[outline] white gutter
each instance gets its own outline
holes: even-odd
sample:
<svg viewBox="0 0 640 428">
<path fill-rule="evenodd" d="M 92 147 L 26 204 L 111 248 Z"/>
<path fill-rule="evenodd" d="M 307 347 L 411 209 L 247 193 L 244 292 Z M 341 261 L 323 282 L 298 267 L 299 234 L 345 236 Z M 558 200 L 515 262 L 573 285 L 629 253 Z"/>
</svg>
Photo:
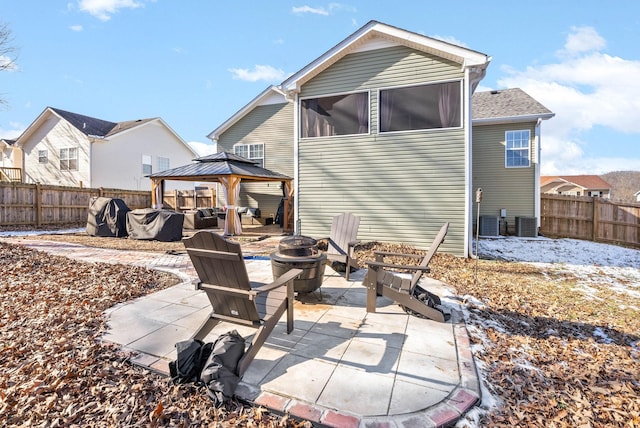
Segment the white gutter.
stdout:
<svg viewBox="0 0 640 428">
<path fill-rule="evenodd" d="M 472 245 L 471 222 L 472 214 L 471 216 L 472 174 L 472 146 L 471 142 L 472 134 L 472 124 L 470 76 L 469 68 L 465 68 L 465 73 L 463 93 L 464 95 L 464 116 L 465 120 L 464 135 L 464 144 L 465 152 L 464 159 L 466 160 L 465 171 L 465 189 L 464 193 L 465 205 L 464 228 L 464 247 L 463 254 L 467 254 L 472 257 L 474 256 L 471 252 Z"/>
<path fill-rule="evenodd" d="M 534 212 L 537 219 L 537 227 L 539 228 L 541 225 L 541 218 L 540 216 L 541 212 L 540 183 L 541 161 L 541 137 L 540 132 L 541 128 L 542 118 L 539 118 L 536 123 L 535 128 L 534 135 L 536 147 L 535 171 L 534 178 L 535 181 L 534 186 Z"/>
</svg>

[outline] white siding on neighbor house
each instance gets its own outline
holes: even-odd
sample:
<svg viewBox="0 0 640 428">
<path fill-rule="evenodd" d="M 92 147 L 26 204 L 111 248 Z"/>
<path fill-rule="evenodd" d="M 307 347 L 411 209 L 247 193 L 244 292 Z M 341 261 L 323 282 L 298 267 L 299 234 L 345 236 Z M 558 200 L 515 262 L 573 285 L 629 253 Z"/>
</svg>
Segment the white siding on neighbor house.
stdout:
<svg viewBox="0 0 640 428">
<path fill-rule="evenodd" d="M 264 143 L 264 168 L 293 177 L 293 103 L 278 103 L 258 106 L 244 116 L 221 135 L 218 141 L 218 150 L 233 153 L 235 144 L 249 144 Z M 270 182 L 266 183 L 242 183 L 240 198 L 236 205 L 260 209 L 262 217 L 275 216 L 279 203 L 283 196 L 281 184 L 277 182 Z M 221 190 L 217 193 L 219 197 L 219 204 L 223 204 L 223 194 Z"/>
<path fill-rule="evenodd" d="M 506 219 L 509 229 L 515 228 L 515 216 L 535 217 L 535 201 L 537 197 L 535 193 L 536 167 L 538 160 L 535 155 L 537 151 L 535 135 L 535 123 L 516 123 L 514 124 L 487 125 L 473 126 L 473 149 L 472 156 L 473 162 L 472 173 L 473 193 L 479 186 L 483 191 L 483 196 L 480 205 L 480 215 L 499 216 L 502 208 L 508 210 Z M 505 131 L 530 130 L 530 166 L 523 168 L 505 168 Z M 477 203 L 473 205 L 473 220 L 477 219 Z"/>
<path fill-rule="evenodd" d="M 92 146 L 92 182 L 91 187 L 98 187 L 135 190 L 151 190 L 151 184 L 150 179 L 144 176 L 142 168 L 143 155 L 151 156 L 152 172 L 158 172 L 158 157 L 170 158 L 169 168 L 174 168 L 190 163 L 196 156 L 171 132 L 160 121 L 152 121 L 110 137 L 104 141 L 96 141 Z M 165 182 L 165 190 L 183 190 L 194 189 L 195 182 L 173 180 Z"/>
<path fill-rule="evenodd" d="M 404 47 L 398 46 L 347 55 L 302 87 L 301 98 L 364 90 L 370 90 L 370 135 L 302 139 L 299 143 L 299 214 L 302 235 L 327 236 L 331 226 L 332 216 L 342 212 L 351 212 L 361 217 L 358 239 L 370 241 L 402 242 L 420 247 L 428 246 L 444 222 L 451 222 L 447 238 L 441 247 L 443 251 L 464 256 L 465 200 L 465 152 L 464 129 L 439 129 L 381 134 L 377 132 L 378 104 L 378 89 L 465 78 L 461 65 Z"/>
<path fill-rule="evenodd" d="M 24 155 L 23 159 L 24 163 L 25 181 L 64 186 L 77 186 L 90 187 L 90 147 L 87 136 L 66 121 L 54 115 L 50 115 L 38 130 L 22 143 Z M 61 148 L 78 148 L 78 171 L 64 171 L 60 169 L 60 160 L 59 156 Z M 39 164 L 39 154 L 40 150 L 47 150 L 48 164 Z"/>
</svg>

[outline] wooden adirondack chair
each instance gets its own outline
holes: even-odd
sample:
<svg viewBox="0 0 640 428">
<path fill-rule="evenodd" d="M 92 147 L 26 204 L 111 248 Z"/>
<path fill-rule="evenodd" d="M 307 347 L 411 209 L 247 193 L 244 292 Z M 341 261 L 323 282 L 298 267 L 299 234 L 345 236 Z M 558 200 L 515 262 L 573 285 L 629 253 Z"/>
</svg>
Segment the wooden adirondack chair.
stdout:
<svg viewBox="0 0 640 428">
<path fill-rule="evenodd" d="M 224 238 L 220 235 L 210 231 L 199 231 L 190 238 L 185 238 L 183 242 L 199 278 L 196 287 L 205 291 L 213 310 L 192 337 L 203 340 L 213 327 L 222 321 L 254 327 L 257 329 L 249 346 L 238 364 L 238 375 L 241 377 L 283 314 L 287 312 L 287 334 L 291 333 L 294 327 L 293 310 L 294 293 L 293 280 L 303 271 L 299 269 L 292 269 L 273 282 L 267 285 L 250 281 L 239 243 Z"/>
<path fill-rule="evenodd" d="M 357 259 L 354 258 L 354 248 L 357 243 L 360 242 L 357 238 L 358 229 L 359 229 L 360 218 L 352 213 L 343 213 L 333 217 L 330 235 L 328 239 L 327 260 L 345 263 L 346 267 L 345 279 L 349 281 L 350 267 L 358 268 Z"/>
<path fill-rule="evenodd" d="M 409 313 L 414 312 L 422 316 L 441 322 L 445 322 L 448 316 L 435 306 L 442 304 L 440 298 L 436 295 L 418 286 L 419 281 L 423 274 L 430 271 L 428 264 L 442 242 L 448 230 L 449 223 L 445 223 L 431 244 L 425 256 L 387 252 L 375 252 L 376 261 L 367 261 L 368 269 L 365 279 L 365 283 L 367 287 L 367 312 L 376 312 L 376 297 L 380 295 L 390 298 L 399 304 Z M 420 265 L 399 265 L 384 263 L 384 256 L 397 256 L 422 259 Z M 398 271 L 415 272 L 410 278 L 399 276 Z"/>
</svg>

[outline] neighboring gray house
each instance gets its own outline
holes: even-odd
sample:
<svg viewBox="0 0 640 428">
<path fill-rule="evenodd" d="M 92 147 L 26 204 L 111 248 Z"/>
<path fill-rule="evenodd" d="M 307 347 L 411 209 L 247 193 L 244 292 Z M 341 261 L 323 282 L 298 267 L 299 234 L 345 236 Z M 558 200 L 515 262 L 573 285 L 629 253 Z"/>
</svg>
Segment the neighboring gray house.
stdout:
<svg viewBox="0 0 640 428">
<path fill-rule="evenodd" d="M 518 89 L 478 95 L 478 115 L 474 93 L 491 59 L 485 54 L 377 22 L 371 21 L 278 86 L 269 88 L 209 135 L 221 151 L 231 151 L 262 162 L 265 167 L 295 177 L 295 213 L 302 234 L 319 237 L 328 235 L 332 217 L 339 212 L 353 212 L 361 217 L 359 239 L 400 242 L 426 248 L 444 222 L 450 222 L 449 233 L 441 249 L 461 257 L 470 254 L 474 222 L 474 192 L 482 184 L 490 214 L 498 206 L 518 215 L 536 216 L 539 177 L 538 154 L 540 121 L 552 117 L 552 113 Z M 265 216 L 272 212 L 281 196 L 279 189 L 243 185 L 240 205 L 259 207 Z M 503 101 L 491 109 L 490 100 Z"/>
</svg>

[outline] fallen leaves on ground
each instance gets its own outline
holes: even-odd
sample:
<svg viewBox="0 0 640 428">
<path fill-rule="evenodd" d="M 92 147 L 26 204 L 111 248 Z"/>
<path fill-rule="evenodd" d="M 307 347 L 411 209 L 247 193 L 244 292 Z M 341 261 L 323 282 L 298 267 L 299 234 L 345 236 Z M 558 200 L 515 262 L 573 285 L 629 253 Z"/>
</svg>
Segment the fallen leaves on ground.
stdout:
<svg viewBox="0 0 640 428">
<path fill-rule="evenodd" d="M 103 311 L 117 304 L 176 283 L 177 278 L 169 274 L 130 266 L 96 263 L 83 263 L 14 245 L 0 243 L 0 358 L 2 362 L 2 376 L 0 380 L 0 426 L 39 426 L 43 427 L 74 426 L 210 426 L 295 427 L 303 424 L 292 420 L 282 425 L 282 418 L 237 402 L 230 402 L 227 406 L 216 409 L 205 394 L 192 385 L 171 385 L 166 378 L 130 364 L 126 355 L 98 340 L 107 328 Z"/>
<path fill-rule="evenodd" d="M 542 271 L 540 267 L 529 264 L 484 260 L 462 259 L 437 253 L 430 264 L 431 276 L 452 286 L 469 311 L 468 325 L 476 358 L 492 392 L 502 403 L 483 417 L 482 426 L 573 427 L 640 427 L 640 298 L 615 291 L 603 277 L 602 284 L 589 283 L 594 293 L 585 294 L 576 284 L 577 279 L 564 272 Z M 370 243 L 358 249 L 360 260 L 374 260 L 373 252 L 377 250 L 419 254 L 425 254 L 410 247 L 376 243 Z M 409 258 L 394 258 L 391 263 L 416 264 Z"/>
</svg>

